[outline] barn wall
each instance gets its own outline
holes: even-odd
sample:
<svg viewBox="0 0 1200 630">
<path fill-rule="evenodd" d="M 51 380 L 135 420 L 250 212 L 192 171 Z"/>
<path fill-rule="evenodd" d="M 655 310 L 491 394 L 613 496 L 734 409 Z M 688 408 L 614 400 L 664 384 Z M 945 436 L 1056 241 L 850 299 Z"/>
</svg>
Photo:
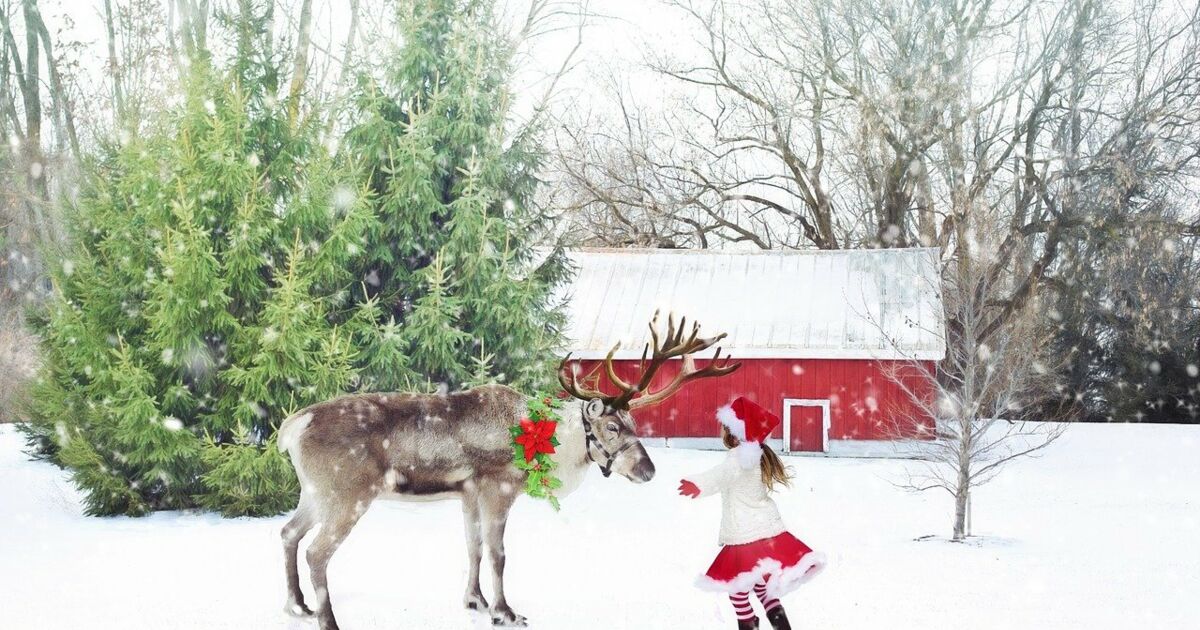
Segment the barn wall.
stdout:
<svg viewBox="0 0 1200 630">
<path fill-rule="evenodd" d="M 690 384 L 660 406 L 637 410 L 634 414 L 644 437 L 714 437 L 720 434 L 714 417 L 715 409 L 743 395 L 781 415 L 784 398 L 829 399 L 831 403 L 831 426 L 828 439 L 887 439 L 896 437 L 897 432 L 911 435 L 916 429 L 913 418 L 932 427 L 932 419 L 923 414 L 895 381 L 900 377 L 910 389 L 929 397 L 933 389 L 912 365 L 900 361 L 834 360 L 824 359 L 745 359 L 740 369 L 726 377 L 700 380 Z M 657 389 L 672 379 L 681 366 L 681 361 L 669 361 L 657 374 L 652 388 Z M 616 372 L 624 381 L 636 380 L 638 361 L 613 361 Z M 598 361 L 581 361 L 581 369 L 586 373 L 598 365 Z M 923 368 L 932 371 L 933 362 L 923 362 Z M 778 429 L 772 437 L 782 437 Z M 701 368 L 706 362 L 696 361 Z"/>
</svg>

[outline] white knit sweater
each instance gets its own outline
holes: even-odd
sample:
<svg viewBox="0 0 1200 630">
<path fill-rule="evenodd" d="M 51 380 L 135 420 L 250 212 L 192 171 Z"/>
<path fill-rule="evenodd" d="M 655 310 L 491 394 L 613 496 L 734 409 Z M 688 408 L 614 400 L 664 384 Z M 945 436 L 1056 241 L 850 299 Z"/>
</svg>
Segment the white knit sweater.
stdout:
<svg viewBox="0 0 1200 630">
<path fill-rule="evenodd" d="M 719 539 L 721 545 L 732 545 L 743 544 L 775 536 L 786 530 L 775 503 L 769 496 L 758 465 L 747 468 L 740 465 L 734 452 L 730 451 L 725 460 L 719 465 L 707 471 L 684 478 L 695 484 L 701 491 L 700 497 L 722 494 L 722 517 Z"/>
</svg>

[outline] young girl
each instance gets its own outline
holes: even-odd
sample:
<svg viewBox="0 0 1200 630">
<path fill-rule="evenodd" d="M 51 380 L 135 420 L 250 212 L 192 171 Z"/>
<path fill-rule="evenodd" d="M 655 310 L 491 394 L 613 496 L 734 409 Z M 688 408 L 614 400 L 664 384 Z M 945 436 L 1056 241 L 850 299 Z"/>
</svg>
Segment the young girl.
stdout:
<svg viewBox="0 0 1200 630">
<path fill-rule="evenodd" d="M 779 599 L 818 573 L 824 567 L 824 557 L 787 532 L 776 506 L 768 494 L 778 484 L 789 485 L 789 476 L 778 456 L 762 443 L 780 422 L 779 418 L 746 398 L 739 398 L 730 405 L 717 410 L 717 419 L 723 426 L 722 435 L 725 446 L 732 450 L 723 463 L 710 470 L 681 480 L 679 494 L 695 498 L 720 493 L 722 497 L 722 517 L 719 541 L 723 547 L 706 573 L 696 584 L 702 589 L 727 592 L 737 615 L 739 630 L 758 629 L 758 619 L 750 604 L 749 591 L 754 590 L 774 630 L 790 630 L 790 625 Z"/>
</svg>

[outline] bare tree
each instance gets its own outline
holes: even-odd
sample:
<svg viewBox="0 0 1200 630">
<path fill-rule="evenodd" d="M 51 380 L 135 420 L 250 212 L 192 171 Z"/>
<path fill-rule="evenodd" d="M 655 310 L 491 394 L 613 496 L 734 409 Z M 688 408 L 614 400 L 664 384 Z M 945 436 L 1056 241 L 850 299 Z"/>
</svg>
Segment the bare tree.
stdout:
<svg viewBox="0 0 1200 630">
<path fill-rule="evenodd" d="M 675 231 L 688 232 L 681 219 L 702 220 L 708 235 L 720 240 L 743 240 L 762 247 L 954 246 L 954 223 L 965 213 L 987 213 L 1008 218 L 1010 238 L 991 272 L 1024 274 L 1004 300 L 1012 306 L 984 330 L 994 333 L 1054 270 L 1062 241 L 1080 237 L 1076 228 L 1095 218 L 1096 203 L 1072 203 L 1066 192 L 1114 165 L 1148 159 L 1156 167 L 1136 170 L 1136 183 L 1187 175 L 1197 127 L 1189 123 L 1196 107 L 1196 15 L 1162 11 L 1155 0 L 1145 0 L 1127 14 L 1090 0 L 1054 5 L 1032 1 L 842 0 L 801 4 L 774 0 L 672 0 L 695 35 L 698 53 L 677 58 L 651 53 L 646 64 L 684 93 L 656 111 L 632 102 L 615 88 L 612 108 L 627 119 L 601 128 L 602 144 L 589 137 L 594 117 L 566 118 L 562 124 L 584 132 L 564 134 L 558 153 L 574 207 L 590 212 L 606 207 L 611 220 L 598 226 L 634 224 L 619 240 L 634 242 L 675 222 Z M 1166 151 L 1157 154 L 1141 143 L 1122 142 L 1147 121 L 1172 118 L 1173 124 L 1152 124 L 1147 133 Z M 647 200 L 665 197 L 685 201 L 652 213 L 636 212 Z M 1110 213 L 1113 220 L 1128 220 L 1133 209 L 1126 206 Z M 1077 154 L 1071 162 L 1061 159 L 1065 150 Z M 623 165 L 639 172 L 615 173 Z"/>
<path fill-rule="evenodd" d="M 176 3 L 172 0 L 105 0 L 98 10 L 104 29 L 103 53 L 89 50 L 89 44 L 82 42 L 66 42 L 73 52 L 85 58 L 103 59 L 103 72 L 107 80 L 104 85 L 90 85 L 86 77 L 86 67 L 64 66 L 66 70 L 85 70 L 83 80 L 62 82 L 75 90 L 72 102 L 85 102 L 87 106 L 72 114 L 83 133 L 78 139 L 81 152 L 86 152 L 98 144 L 114 139 L 122 141 L 158 121 L 157 116 L 178 93 L 180 83 L 161 79 L 179 70 L 174 30 L 162 26 L 175 22 Z"/>
<path fill-rule="evenodd" d="M 208 33 L 210 0 L 168 0 L 170 14 L 174 19 L 170 21 L 170 45 L 181 73 L 186 72 L 186 66 L 191 60 L 200 56 L 208 55 Z M 239 4 L 244 6 L 246 0 L 238 0 Z"/>
<path fill-rule="evenodd" d="M 5 272 L 10 285 L 29 286 L 40 270 L 39 249 L 57 244 L 60 233 L 52 211 L 52 191 L 48 183 L 51 173 L 80 158 L 80 143 L 75 127 L 73 105 L 61 70 L 62 58 L 58 56 L 36 0 L 21 0 L 18 7 L 7 1 L 0 8 L 0 29 L 4 40 L 0 43 L 3 79 L 0 86 L 0 127 L 13 142 L 14 153 L 5 148 L 4 174 L 7 193 L 0 221 L 6 228 Z M 43 105 L 45 94 L 50 98 L 50 118 L 46 118 Z M 24 35 L 24 50 L 18 44 L 18 35 Z"/>
<path fill-rule="evenodd" d="M 646 60 L 652 70 L 682 89 L 659 111 L 652 111 L 625 98 L 620 81 L 614 82 L 615 109 L 627 119 L 605 128 L 606 142 L 575 153 L 580 138 L 568 138 L 558 153 L 573 160 L 564 180 L 579 189 L 578 204 L 591 210 L 605 209 L 618 226 L 624 225 L 635 243 L 646 230 L 635 217 L 654 227 L 648 231 L 690 234 L 689 246 L 708 246 L 719 241 L 748 242 L 761 248 L 841 247 L 844 241 L 827 179 L 829 117 L 826 84 L 819 75 L 780 79 L 777 68 L 765 69 L 767 52 L 757 47 L 761 34 L 734 2 L 697 3 L 681 1 L 671 3 L 696 31 L 701 58 L 674 59 L 662 53 Z M 618 175 L 612 168 L 622 162 L 639 164 L 640 176 Z M 644 212 L 648 199 L 673 199 L 672 205 Z M 591 163 L 580 158 L 591 155 Z"/>
<path fill-rule="evenodd" d="M 900 361 L 887 374 L 914 404 L 915 416 L 900 414 L 891 417 L 893 433 L 901 452 L 913 455 L 922 463 L 897 485 L 916 491 L 943 490 L 954 499 L 952 539 L 960 542 L 970 535 L 970 506 L 973 489 L 993 479 L 1009 462 L 1038 453 L 1062 435 L 1067 424 L 1025 420 L 1024 407 L 1041 399 L 1056 386 L 1052 358 L 1047 356 L 1045 328 L 1038 323 L 1042 313 L 1031 309 L 1016 323 L 983 343 L 976 334 L 976 329 L 988 322 L 995 307 L 988 298 L 989 292 L 977 292 L 977 287 L 987 282 L 986 263 L 997 254 L 993 243 L 959 255 L 948 263 L 945 302 L 947 315 L 963 323 L 961 332 L 937 330 L 944 336 L 947 355 L 936 367 L 925 361 Z M 892 340 L 895 348 L 902 347 L 898 340 Z"/>
<path fill-rule="evenodd" d="M 566 232 L 582 235 L 574 244 L 624 247 L 633 246 L 664 248 L 696 247 L 708 248 L 714 232 L 723 226 L 733 232 L 730 240 L 747 239 L 763 247 L 762 236 L 728 221 L 717 209 L 721 203 L 693 182 L 689 174 L 670 165 L 689 162 L 679 153 L 688 149 L 661 142 L 657 129 L 670 127 L 671 121 L 638 110 L 632 96 L 622 95 L 616 99 L 622 111 L 623 128 L 608 130 L 599 119 L 584 124 L 577 118 L 572 125 L 559 125 L 554 136 L 556 177 L 567 185 L 559 188 L 561 196 L 554 202 L 578 229 L 572 228 Z"/>
</svg>

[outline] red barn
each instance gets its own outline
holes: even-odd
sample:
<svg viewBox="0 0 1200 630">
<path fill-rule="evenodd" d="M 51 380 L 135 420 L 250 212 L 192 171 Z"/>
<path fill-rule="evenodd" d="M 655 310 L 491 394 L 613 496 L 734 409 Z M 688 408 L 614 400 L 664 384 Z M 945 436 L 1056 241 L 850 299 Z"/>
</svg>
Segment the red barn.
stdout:
<svg viewBox="0 0 1200 630">
<path fill-rule="evenodd" d="M 715 410 L 741 394 L 776 412 L 784 421 L 771 446 L 783 452 L 882 453 L 879 441 L 918 433 L 934 421 L 912 397 L 930 398 L 933 388 L 927 376 L 946 352 L 937 249 L 735 252 L 626 249 L 581 249 L 570 254 L 579 272 L 567 295 L 569 349 L 587 372 L 618 342 L 622 343 L 613 363 L 619 376 L 632 379 L 644 344 L 649 340 L 648 323 L 655 310 L 701 322 L 703 336 L 727 332 L 722 348 L 743 366 L 730 376 L 691 383 L 666 402 L 634 413 L 648 444 L 697 448 L 721 448 Z M 657 374 L 651 388 L 659 388 L 677 374 L 682 362 L 672 361 Z"/>
</svg>

